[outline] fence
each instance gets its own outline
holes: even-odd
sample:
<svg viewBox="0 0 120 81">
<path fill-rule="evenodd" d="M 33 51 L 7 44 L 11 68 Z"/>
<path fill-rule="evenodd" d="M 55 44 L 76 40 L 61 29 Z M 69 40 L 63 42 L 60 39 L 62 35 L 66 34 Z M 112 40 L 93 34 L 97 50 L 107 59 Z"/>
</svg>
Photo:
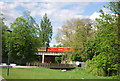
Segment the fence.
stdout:
<svg viewBox="0 0 120 81">
<path fill-rule="evenodd" d="M 28 63 L 25 65 L 30 66 L 35 66 L 48 68 L 55 69 L 74 69 L 76 66 L 72 64 L 62 64 L 50 63 Z"/>
</svg>

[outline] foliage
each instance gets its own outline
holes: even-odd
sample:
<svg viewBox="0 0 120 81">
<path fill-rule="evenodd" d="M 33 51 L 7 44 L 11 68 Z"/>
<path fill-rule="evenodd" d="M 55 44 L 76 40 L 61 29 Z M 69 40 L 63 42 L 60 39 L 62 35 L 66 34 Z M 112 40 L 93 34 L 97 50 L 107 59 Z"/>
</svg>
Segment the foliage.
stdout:
<svg viewBox="0 0 120 81">
<path fill-rule="evenodd" d="M 119 74 L 115 76 L 113 76 L 113 79 L 118 79 L 119 81 L 120 77 L 120 74 Z"/>
<path fill-rule="evenodd" d="M 53 47 L 65 47 L 61 44 L 57 45 L 53 45 Z"/>
<path fill-rule="evenodd" d="M 46 47 L 49 47 L 50 40 L 52 39 L 52 26 L 50 20 L 50 18 L 49 20 L 46 13 L 43 17 L 43 21 L 42 19 L 40 24 L 41 30 L 40 35 L 42 42 L 42 46 L 44 47 L 48 46 Z"/>
<path fill-rule="evenodd" d="M 3 14 L 0 14 L 1 18 L 0 16 L 0 29 L 2 29 L 2 32 L 0 31 L 2 35 L 2 56 L 5 56 L 6 57 L 8 52 L 7 49 L 6 44 L 7 40 L 5 40 L 9 38 L 7 38 L 9 34 L 10 33 L 6 32 L 6 28 L 7 29 L 9 28 L 5 25 L 4 21 L 6 20 L 3 16 Z"/>
<path fill-rule="evenodd" d="M 17 18 L 16 19 L 11 25 L 11 28 L 14 29 L 12 33 L 12 46 L 11 61 L 15 63 L 23 64 L 27 62 L 33 61 L 35 58 L 36 52 L 36 48 L 35 48 L 37 44 L 38 40 L 37 39 L 38 31 L 39 31 L 34 19 L 33 19 L 31 15 L 30 17 L 30 13 L 26 11 L 24 14 L 24 16 Z"/>
<path fill-rule="evenodd" d="M 73 53 L 71 57 L 72 61 L 82 61 L 80 54 L 76 52 L 77 53 Z"/>
<path fill-rule="evenodd" d="M 45 15 L 41 21 L 40 28 L 39 26 L 36 22 L 32 16 L 30 16 L 30 12 L 29 11 L 25 11 L 23 14 L 23 16 L 16 18 L 16 19 L 12 24 L 11 22 L 10 28 L 14 29 L 13 30 L 12 33 L 6 32 L 6 28 L 7 30 L 8 28 L 4 23 L 5 18 L 1 17 L 0 20 L 1 21 L 0 24 L 2 27 L 2 54 L 3 56 L 7 56 L 8 53 L 10 53 L 10 61 L 14 63 L 21 64 L 25 64 L 26 62 L 30 62 L 35 60 L 37 56 L 36 57 L 37 49 L 35 48 L 45 46 L 45 45 L 49 46 L 50 41 L 52 38 L 52 28 L 50 20 L 48 19 L 46 13 Z M 11 41 L 12 39 L 12 43 Z M 11 52 L 10 50 L 11 48 Z M 1 15 L 2 17 L 2 14 Z"/>
<path fill-rule="evenodd" d="M 62 45 L 68 47 L 72 47 L 74 50 L 75 54 L 72 55 L 72 59 L 74 60 L 81 57 L 78 56 L 81 56 L 83 62 L 84 60 L 85 62 L 85 58 L 84 58 L 86 55 L 84 57 L 82 53 L 84 52 L 87 47 L 86 48 L 87 40 L 92 37 L 93 37 L 95 29 L 94 31 L 92 28 L 92 21 L 89 19 L 82 19 L 76 18 L 78 19 L 71 19 L 66 22 L 59 31 L 56 38 L 57 42 L 61 43 Z"/>
<path fill-rule="evenodd" d="M 62 58 L 60 57 L 55 57 L 55 63 L 61 63 Z"/>
<path fill-rule="evenodd" d="M 118 30 L 119 30 L 118 23 L 118 16 L 117 11 L 114 11 L 114 7 L 115 9 L 117 5 L 116 2 L 111 2 L 109 6 L 105 8 L 109 8 L 112 12 L 114 12 L 113 16 L 111 13 L 105 13 L 101 10 L 100 9 L 101 14 L 100 17 L 102 18 L 97 19 L 98 24 L 97 29 L 98 27 L 98 33 L 97 33 L 95 38 L 94 41 L 93 40 L 95 46 L 94 47 L 95 53 L 94 51 L 94 56 L 90 62 L 88 63 L 86 68 L 87 71 L 92 73 L 96 75 L 105 76 L 115 75 L 118 74 L 119 69 L 120 65 L 120 48 L 119 50 L 120 43 L 118 39 L 119 35 Z M 89 45 L 87 46 L 90 47 L 91 50 L 93 48 Z"/>
<path fill-rule="evenodd" d="M 87 40 L 87 45 L 86 43 L 87 49 L 86 47 L 85 51 L 82 52 L 82 58 L 85 58 L 83 59 L 84 61 L 91 60 L 94 56 L 99 54 L 99 50 L 98 52 L 97 47 L 98 42 L 96 41 L 100 41 L 94 37 L 92 38 L 91 38 Z"/>
</svg>

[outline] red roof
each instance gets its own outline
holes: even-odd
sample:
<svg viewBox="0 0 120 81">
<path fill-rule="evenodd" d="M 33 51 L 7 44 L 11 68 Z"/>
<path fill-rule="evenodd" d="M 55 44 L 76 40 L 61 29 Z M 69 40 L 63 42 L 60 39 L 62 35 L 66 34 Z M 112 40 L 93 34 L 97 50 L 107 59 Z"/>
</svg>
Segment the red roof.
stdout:
<svg viewBox="0 0 120 81">
<path fill-rule="evenodd" d="M 56 51 L 67 52 L 71 52 L 72 50 L 72 48 L 68 48 L 60 47 L 62 48 L 53 47 L 49 47 L 48 46 L 47 51 Z"/>
</svg>

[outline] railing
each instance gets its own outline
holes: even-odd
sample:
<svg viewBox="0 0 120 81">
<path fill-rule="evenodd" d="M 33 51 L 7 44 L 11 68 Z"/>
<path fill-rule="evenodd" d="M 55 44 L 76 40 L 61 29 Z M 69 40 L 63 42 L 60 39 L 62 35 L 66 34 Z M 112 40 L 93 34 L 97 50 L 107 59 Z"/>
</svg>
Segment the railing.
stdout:
<svg viewBox="0 0 120 81">
<path fill-rule="evenodd" d="M 72 69 L 76 67 L 75 65 L 71 64 L 63 64 L 51 63 L 28 63 L 25 65 L 30 66 L 35 66 L 48 68 L 55 69 Z"/>
</svg>

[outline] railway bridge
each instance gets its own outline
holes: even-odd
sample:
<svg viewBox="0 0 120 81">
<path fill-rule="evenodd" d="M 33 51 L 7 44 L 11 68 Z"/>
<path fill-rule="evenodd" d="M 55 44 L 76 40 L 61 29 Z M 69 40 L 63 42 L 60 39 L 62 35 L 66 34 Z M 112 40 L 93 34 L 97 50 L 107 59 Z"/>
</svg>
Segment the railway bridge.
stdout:
<svg viewBox="0 0 120 81">
<path fill-rule="evenodd" d="M 69 52 L 73 52 L 72 48 L 66 47 L 41 47 L 37 48 L 38 50 L 37 56 L 38 55 L 41 62 L 44 63 L 55 63 L 55 57 L 60 57 L 66 53 Z"/>
</svg>

